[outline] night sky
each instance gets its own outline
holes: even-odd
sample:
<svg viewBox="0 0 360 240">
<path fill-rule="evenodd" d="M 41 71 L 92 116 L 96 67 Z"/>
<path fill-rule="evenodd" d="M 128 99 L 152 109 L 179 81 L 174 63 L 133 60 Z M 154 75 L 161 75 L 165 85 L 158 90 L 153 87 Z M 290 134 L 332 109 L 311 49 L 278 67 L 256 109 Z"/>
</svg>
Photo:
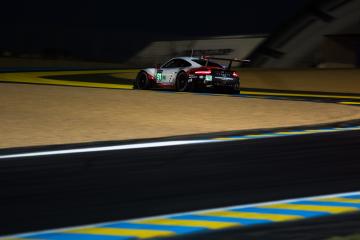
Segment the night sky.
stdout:
<svg viewBox="0 0 360 240">
<path fill-rule="evenodd" d="M 119 0 L 114 1 L 104 0 L 83 0 L 61 1 L 30 0 L 25 1 L 8 1 L 1 3 L 0 25 L 2 37 L 0 39 L 0 53 L 12 51 L 12 56 L 35 55 L 40 55 L 46 58 L 62 57 L 98 61 L 124 61 L 151 42 L 161 40 L 171 40 L 192 39 L 200 37 L 224 35 L 270 34 L 294 15 L 307 4 L 315 2 L 312 0 L 241 0 L 235 1 L 225 0 L 211 1 L 181 0 L 155 1 Z"/>
<path fill-rule="evenodd" d="M 152 1 L 121 0 L 114 1 L 100 0 L 78 1 L 39 1 L 9 1 L 2 3 L 1 24 L 9 27 L 24 28 L 80 28 L 103 29 L 112 28 L 121 29 L 126 32 L 145 32 L 151 35 L 199 35 L 234 34 L 267 33 L 272 31 L 293 15 L 307 3 L 313 1 L 305 0 L 245 0 L 231 1 L 227 0 L 209 1 L 190 1 L 186 0 Z"/>
</svg>

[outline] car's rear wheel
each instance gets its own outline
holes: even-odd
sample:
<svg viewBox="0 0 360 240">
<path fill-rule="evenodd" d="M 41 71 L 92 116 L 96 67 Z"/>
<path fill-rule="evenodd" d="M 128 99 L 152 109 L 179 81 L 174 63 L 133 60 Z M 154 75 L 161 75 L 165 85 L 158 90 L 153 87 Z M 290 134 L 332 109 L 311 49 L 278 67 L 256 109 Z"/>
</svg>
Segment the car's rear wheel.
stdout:
<svg viewBox="0 0 360 240">
<path fill-rule="evenodd" d="M 145 90 L 150 88 L 150 82 L 146 73 L 142 71 L 137 75 L 134 86 L 135 89 L 138 89 Z"/>
<path fill-rule="evenodd" d="M 184 92 L 189 90 L 190 86 L 189 82 L 189 78 L 186 72 L 181 72 L 177 75 L 176 82 L 176 91 L 180 92 Z"/>
</svg>

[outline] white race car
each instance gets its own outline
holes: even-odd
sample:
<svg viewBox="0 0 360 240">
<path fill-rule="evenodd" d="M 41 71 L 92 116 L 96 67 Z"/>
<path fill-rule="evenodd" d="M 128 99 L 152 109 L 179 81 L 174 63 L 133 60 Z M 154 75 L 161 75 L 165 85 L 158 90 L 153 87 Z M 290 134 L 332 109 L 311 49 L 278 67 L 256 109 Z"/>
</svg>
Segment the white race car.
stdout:
<svg viewBox="0 0 360 240">
<path fill-rule="evenodd" d="M 157 68 L 150 68 L 142 69 L 138 74 L 134 82 L 134 89 L 174 89 L 179 92 L 190 91 L 195 91 L 199 89 L 209 87 L 230 93 L 239 93 L 240 89 L 240 85 L 239 74 L 231 69 L 232 62 L 242 62 L 247 60 L 204 57 L 177 57 L 171 59 L 159 67 Z M 226 67 L 209 60 L 215 60 L 228 61 L 229 63 Z"/>
</svg>

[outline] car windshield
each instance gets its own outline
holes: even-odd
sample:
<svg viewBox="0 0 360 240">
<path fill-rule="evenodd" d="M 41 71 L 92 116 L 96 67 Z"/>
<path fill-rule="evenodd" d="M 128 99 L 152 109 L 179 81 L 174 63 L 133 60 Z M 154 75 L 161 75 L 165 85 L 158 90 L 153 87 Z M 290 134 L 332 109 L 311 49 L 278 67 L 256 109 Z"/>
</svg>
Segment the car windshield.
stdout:
<svg viewBox="0 0 360 240">
<path fill-rule="evenodd" d="M 217 67 L 222 68 L 224 67 L 219 64 L 214 62 L 209 61 L 207 66 L 213 67 Z M 197 59 L 193 60 L 193 61 L 203 66 L 205 66 L 207 61 L 203 59 Z"/>
</svg>

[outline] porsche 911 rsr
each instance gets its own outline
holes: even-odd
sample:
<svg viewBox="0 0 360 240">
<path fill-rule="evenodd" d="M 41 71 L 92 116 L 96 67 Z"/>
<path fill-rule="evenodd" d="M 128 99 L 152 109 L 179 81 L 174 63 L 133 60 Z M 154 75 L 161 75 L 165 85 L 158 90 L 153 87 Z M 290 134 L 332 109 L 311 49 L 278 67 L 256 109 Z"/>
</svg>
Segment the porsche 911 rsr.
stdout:
<svg viewBox="0 0 360 240">
<path fill-rule="evenodd" d="M 212 58 L 180 57 L 177 57 L 169 60 L 159 68 L 149 68 L 141 70 L 138 74 L 134 82 L 134 89 L 156 89 L 160 88 L 165 89 L 174 89 L 179 92 L 190 91 L 195 91 L 202 88 L 213 88 L 217 90 L 224 90 L 231 93 L 239 93 L 240 89 L 240 82 L 238 73 L 230 69 L 233 61 L 237 61 L 240 62 L 241 60 L 232 59 Z M 224 60 L 229 61 L 229 65 L 225 67 L 217 63 L 209 60 Z"/>
</svg>

